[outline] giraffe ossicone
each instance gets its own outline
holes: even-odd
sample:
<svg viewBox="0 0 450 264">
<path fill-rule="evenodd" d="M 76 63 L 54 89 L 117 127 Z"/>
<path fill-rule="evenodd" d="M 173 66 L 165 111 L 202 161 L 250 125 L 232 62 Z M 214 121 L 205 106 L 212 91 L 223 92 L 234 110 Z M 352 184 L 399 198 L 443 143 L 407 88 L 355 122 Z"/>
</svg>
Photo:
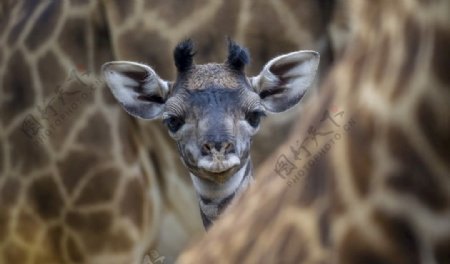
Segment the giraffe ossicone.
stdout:
<svg viewBox="0 0 450 264">
<path fill-rule="evenodd" d="M 245 190 L 252 179 L 252 166 L 250 158 L 250 146 L 252 137 L 259 129 L 260 119 L 268 113 L 278 113 L 289 109 L 298 103 L 314 81 L 319 62 L 319 53 L 312 51 L 298 51 L 279 56 L 269 61 L 256 77 L 246 77 L 244 69 L 250 58 L 247 50 L 230 40 L 228 47 L 228 59 L 223 63 L 195 64 L 193 60 L 194 54 L 192 40 L 186 40 L 177 45 L 174 51 L 174 59 L 178 72 L 176 81 L 167 81 L 160 78 L 154 69 L 144 64 L 126 61 L 116 61 L 105 63 L 102 68 L 106 83 L 118 101 L 128 113 L 136 117 L 150 120 L 159 118 L 167 126 L 169 134 L 176 142 L 182 161 L 189 171 L 199 199 L 201 214 L 205 228 L 209 226 L 236 195 Z"/>
</svg>

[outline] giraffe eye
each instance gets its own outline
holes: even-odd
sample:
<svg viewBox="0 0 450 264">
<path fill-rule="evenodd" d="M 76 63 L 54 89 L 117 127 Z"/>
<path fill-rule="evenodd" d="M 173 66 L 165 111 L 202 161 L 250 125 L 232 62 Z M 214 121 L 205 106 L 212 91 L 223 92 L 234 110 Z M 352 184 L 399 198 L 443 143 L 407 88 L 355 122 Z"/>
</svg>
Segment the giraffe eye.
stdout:
<svg viewBox="0 0 450 264">
<path fill-rule="evenodd" d="M 179 117 L 174 116 L 170 116 L 162 121 L 167 126 L 170 131 L 170 132 L 174 133 L 178 131 L 184 124 L 185 123 L 183 119 Z"/>
<path fill-rule="evenodd" d="M 261 118 L 262 117 L 266 115 L 263 111 L 259 110 L 255 110 L 257 111 L 252 111 L 247 113 L 245 118 L 250 125 L 255 128 L 259 125 Z"/>
</svg>

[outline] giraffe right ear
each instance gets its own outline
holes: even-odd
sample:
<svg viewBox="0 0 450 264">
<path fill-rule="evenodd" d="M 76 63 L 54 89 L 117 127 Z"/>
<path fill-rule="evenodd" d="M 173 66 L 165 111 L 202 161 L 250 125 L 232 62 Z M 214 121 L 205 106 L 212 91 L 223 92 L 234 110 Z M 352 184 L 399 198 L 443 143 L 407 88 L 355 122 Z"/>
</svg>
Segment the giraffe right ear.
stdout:
<svg viewBox="0 0 450 264">
<path fill-rule="evenodd" d="M 262 104 L 268 112 L 276 113 L 284 111 L 294 106 L 299 102 L 313 82 L 318 68 L 319 60 L 319 53 L 312 51 L 297 51 L 276 57 L 268 62 L 258 76 L 250 78 L 251 84 L 255 92 L 259 94 Z"/>
<path fill-rule="evenodd" d="M 153 119 L 159 117 L 162 113 L 164 109 L 164 105 L 169 93 L 170 84 L 159 77 L 152 68 L 146 65 L 127 61 L 114 61 L 106 63 L 102 66 L 102 71 L 107 85 L 114 96 L 128 113 L 134 116 L 145 119 Z"/>
</svg>

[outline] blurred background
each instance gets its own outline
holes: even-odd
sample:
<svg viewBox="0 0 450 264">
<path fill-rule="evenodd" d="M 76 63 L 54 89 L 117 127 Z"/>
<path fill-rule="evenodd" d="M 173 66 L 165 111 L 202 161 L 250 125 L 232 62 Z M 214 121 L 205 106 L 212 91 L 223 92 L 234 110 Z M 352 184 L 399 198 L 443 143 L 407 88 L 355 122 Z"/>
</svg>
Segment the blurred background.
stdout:
<svg viewBox="0 0 450 264">
<path fill-rule="evenodd" d="M 114 60 L 130 60 L 150 64 L 165 80 L 174 80 L 176 74 L 171 52 L 176 44 L 186 38 L 194 39 L 197 52 L 196 63 L 221 62 L 226 58 L 226 36 L 249 49 L 253 60 L 246 71 L 249 76 L 257 75 L 264 64 L 277 55 L 303 49 L 317 50 L 322 54 L 318 85 L 345 46 L 349 29 L 344 1 L 334 0 L 205 0 L 91 1 L 81 0 L 67 1 L 3 0 L 0 4 L 0 263 L 25 263 L 32 260 L 36 263 L 140 263 L 146 254 L 155 262 L 162 258 L 170 264 L 190 240 L 200 236 L 204 233 L 196 198 L 186 169 L 182 166 L 173 142 L 160 122 L 144 122 L 127 115 L 113 99 L 100 74 L 101 64 Z M 293 110 L 266 118 L 252 145 L 252 158 L 256 169 L 285 139 L 296 122 L 301 122 L 302 106 Z M 317 92 L 317 85 L 310 90 L 309 97 Z"/>
</svg>

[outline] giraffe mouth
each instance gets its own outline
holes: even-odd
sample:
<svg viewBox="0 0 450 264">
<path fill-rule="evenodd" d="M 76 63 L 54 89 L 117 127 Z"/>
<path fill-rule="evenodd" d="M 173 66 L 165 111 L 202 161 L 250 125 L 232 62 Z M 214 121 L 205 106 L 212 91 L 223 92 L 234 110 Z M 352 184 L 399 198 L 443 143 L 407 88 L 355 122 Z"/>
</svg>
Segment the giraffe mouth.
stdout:
<svg viewBox="0 0 450 264">
<path fill-rule="evenodd" d="M 231 170 L 236 167 L 240 165 L 240 159 L 235 155 L 230 155 L 227 157 L 223 157 L 225 156 L 218 157 L 214 155 L 215 156 L 204 157 L 200 158 L 197 164 L 197 167 L 204 170 L 204 171 L 212 173 L 223 173 Z"/>
</svg>

